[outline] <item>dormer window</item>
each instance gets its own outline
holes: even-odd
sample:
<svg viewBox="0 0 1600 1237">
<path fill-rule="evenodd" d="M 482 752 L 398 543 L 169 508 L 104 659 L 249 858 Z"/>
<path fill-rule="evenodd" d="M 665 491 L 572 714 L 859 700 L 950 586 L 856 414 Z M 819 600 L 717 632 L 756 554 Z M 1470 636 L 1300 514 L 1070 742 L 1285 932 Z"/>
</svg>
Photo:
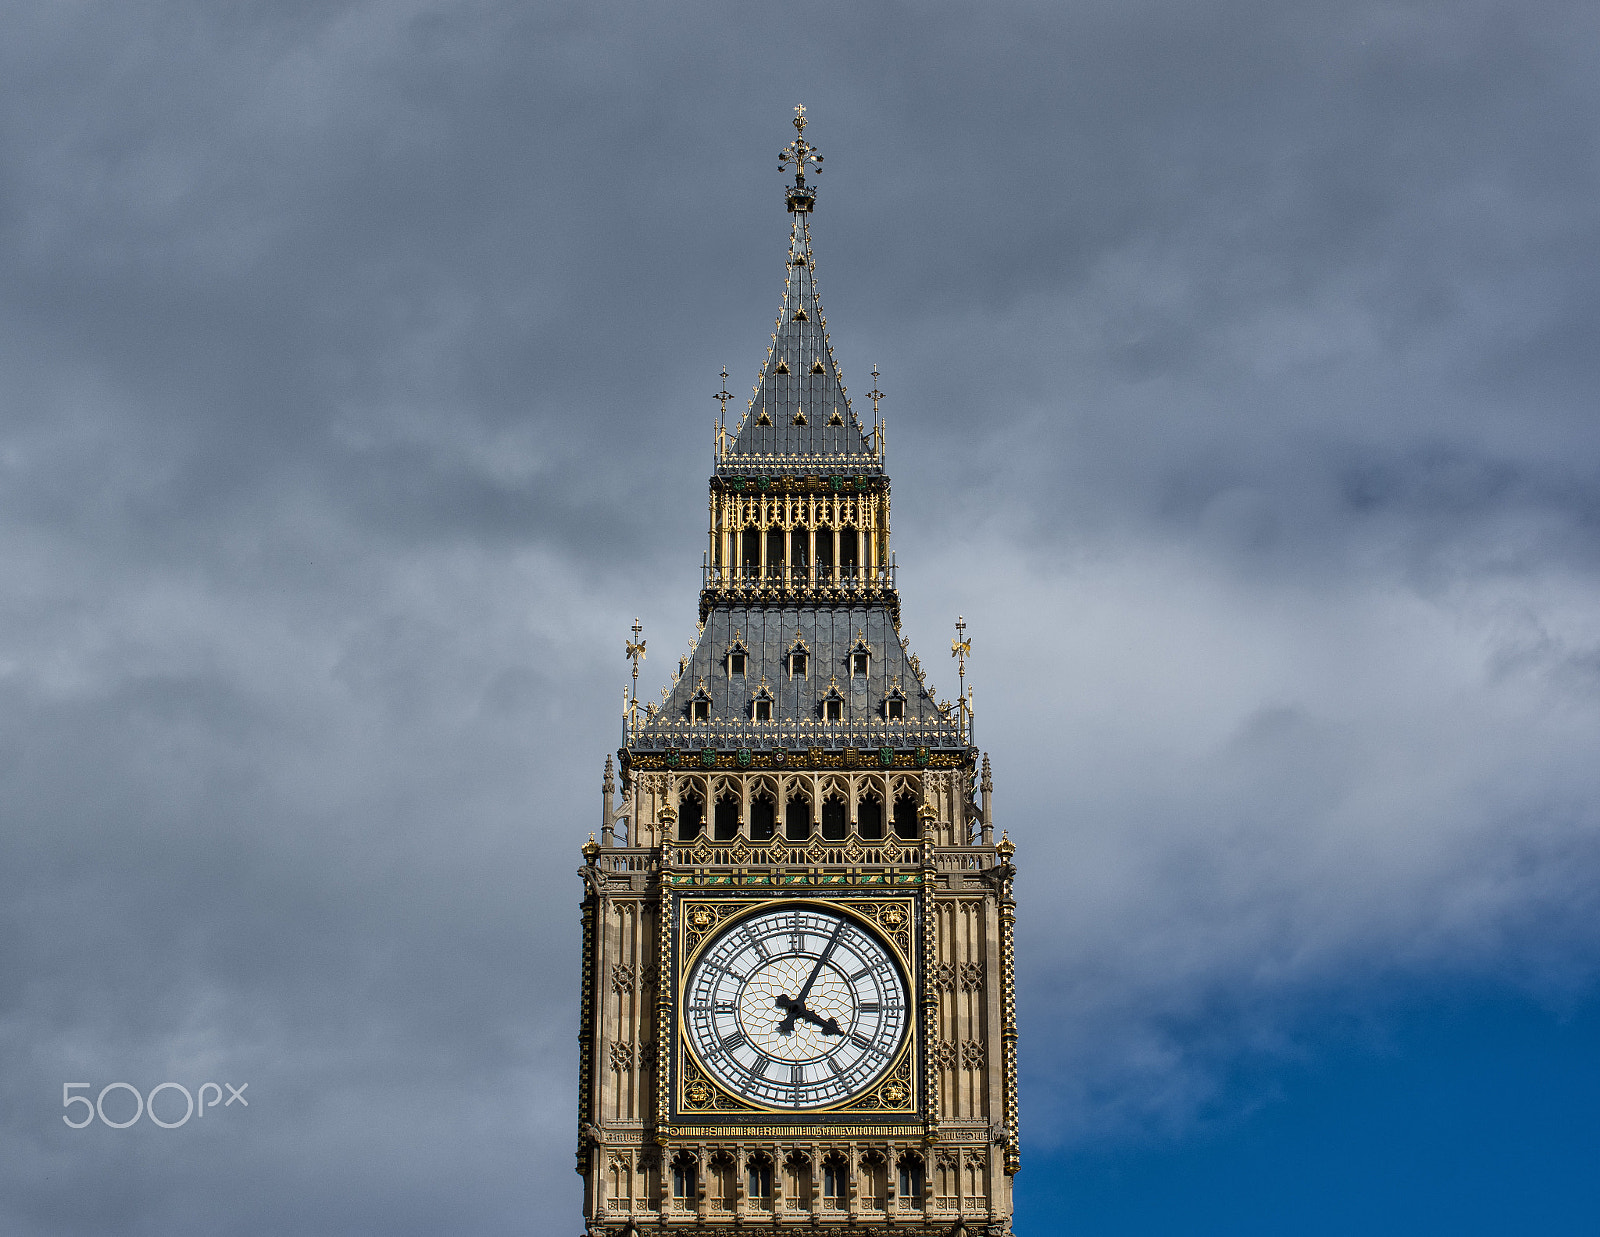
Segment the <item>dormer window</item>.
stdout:
<svg viewBox="0 0 1600 1237">
<path fill-rule="evenodd" d="M 729 646 L 725 656 L 725 667 L 729 677 L 744 677 L 747 672 L 749 654 L 747 646 L 742 639 L 742 633 L 735 632 L 733 641 Z"/>
<path fill-rule="evenodd" d="M 744 676 L 746 672 L 746 653 L 734 652 L 729 655 L 728 663 L 730 676 Z"/>
<path fill-rule="evenodd" d="M 798 631 L 786 655 L 789 677 L 792 679 L 808 677 L 810 647 Z"/>
<path fill-rule="evenodd" d="M 824 722 L 839 722 L 843 720 L 844 704 L 843 694 L 837 685 L 836 681 L 831 681 L 828 689 L 821 700 L 821 717 Z"/>
<path fill-rule="evenodd" d="M 764 678 L 753 695 L 751 707 L 751 718 L 755 723 L 771 722 L 773 718 L 773 695 Z"/>
<path fill-rule="evenodd" d="M 903 698 L 890 698 L 886 703 L 886 719 L 892 721 L 903 721 L 905 717 L 905 702 Z"/>
<path fill-rule="evenodd" d="M 710 699 L 698 699 L 691 702 L 693 722 L 710 722 Z"/>
<path fill-rule="evenodd" d="M 858 638 L 849 651 L 848 658 L 849 671 L 853 678 L 864 678 L 868 676 L 870 667 L 870 648 L 865 639 L 864 631 L 858 633 Z"/>
</svg>

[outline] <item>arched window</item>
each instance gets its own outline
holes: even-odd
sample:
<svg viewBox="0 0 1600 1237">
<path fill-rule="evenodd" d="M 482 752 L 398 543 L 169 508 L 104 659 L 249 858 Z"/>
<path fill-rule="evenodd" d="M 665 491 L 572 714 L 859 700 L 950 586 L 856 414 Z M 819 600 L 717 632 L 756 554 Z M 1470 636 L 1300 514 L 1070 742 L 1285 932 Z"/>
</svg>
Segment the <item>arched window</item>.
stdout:
<svg viewBox="0 0 1600 1237">
<path fill-rule="evenodd" d="M 924 1167 L 922 1157 L 913 1152 L 907 1152 L 900 1157 L 898 1163 L 898 1184 L 897 1195 L 902 1207 L 911 1208 L 921 1208 L 922 1204 Z"/>
<path fill-rule="evenodd" d="M 747 1165 L 746 1197 L 749 1203 L 760 1209 L 770 1209 L 773 1195 L 773 1161 L 765 1153 L 757 1152 L 749 1158 Z"/>
<path fill-rule="evenodd" d="M 738 798 L 731 794 L 726 794 L 716 802 L 713 823 L 713 841 L 730 841 L 738 837 L 741 821 L 741 806 Z"/>
<path fill-rule="evenodd" d="M 823 1179 L 822 1200 L 824 1208 L 832 1210 L 843 1210 L 847 1208 L 849 1191 L 848 1178 L 848 1170 L 843 1157 L 837 1154 L 831 1154 L 823 1160 Z"/>
<path fill-rule="evenodd" d="M 811 807 L 809 801 L 799 795 L 793 795 L 787 801 L 785 811 L 785 837 L 791 841 L 803 841 L 810 838 L 812 830 Z"/>
<path fill-rule="evenodd" d="M 742 531 L 741 542 L 741 560 L 744 576 L 752 579 L 759 575 L 761 546 L 759 529 L 747 528 Z"/>
<path fill-rule="evenodd" d="M 768 795 L 763 794 L 752 801 L 750 812 L 750 838 L 754 841 L 765 841 L 771 839 L 775 834 L 776 808 L 774 802 Z"/>
<path fill-rule="evenodd" d="M 887 1187 L 888 1165 L 883 1152 L 873 1149 L 863 1155 L 860 1165 L 861 1174 L 858 1180 L 858 1200 L 862 1206 L 880 1210 L 885 1208 L 887 1200 Z"/>
<path fill-rule="evenodd" d="M 695 1158 L 689 1153 L 681 1150 L 672 1159 L 672 1193 L 674 1199 L 691 1202 L 695 1199 L 697 1188 Z"/>
<path fill-rule="evenodd" d="M 918 806 L 912 794 L 906 793 L 901 795 L 895 800 L 893 814 L 893 823 L 895 835 L 902 840 L 916 840 L 919 835 Z"/>
<path fill-rule="evenodd" d="M 859 545 L 859 537 L 856 529 L 850 526 L 846 526 L 839 531 L 839 560 L 841 568 L 846 569 L 840 574 L 853 577 L 860 560 Z"/>
<path fill-rule="evenodd" d="M 821 835 L 824 840 L 844 840 L 848 831 L 848 809 L 844 800 L 836 794 L 825 799 L 822 805 L 821 828 Z"/>
<path fill-rule="evenodd" d="M 869 795 L 863 797 L 857 804 L 857 823 L 860 837 L 865 840 L 881 840 L 884 836 L 884 821 L 882 801 Z"/>
<path fill-rule="evenodd" d="M 708 1182 L 708 1199 L 711 1209 L 721 1211 L 732 1211 L 735 1197 L 735 1178 L 736 1166 L 732 1156 L 724 1152 L 719 1152 L 710 1159 Z"/>
<path fill-rule="evenodd" d="M 766 540 L 766 557 L 767 575 L 776 578 L 781 577 L 785 558 L 785 533 L 780 528 L 768 529 Z"/>
<path fill-rule="evenodd" d="M 684 794 L 680 800 L 678 811 L 678 841 L 692 841 L 700 836 L 704 827 L 704 806 L 699 796 L 690 791 Z"/>
<path fill-rule="evenodd" d="M 805 1152 L 797 1150 L 789 1153 L 784 1162 L 785 1178 L 785 1196 L 789 1208 L 800 1211 L 810 1211 L 813 1205 L 812 1194 L 813 1181 L 811 1160 Z"/>
</svg>

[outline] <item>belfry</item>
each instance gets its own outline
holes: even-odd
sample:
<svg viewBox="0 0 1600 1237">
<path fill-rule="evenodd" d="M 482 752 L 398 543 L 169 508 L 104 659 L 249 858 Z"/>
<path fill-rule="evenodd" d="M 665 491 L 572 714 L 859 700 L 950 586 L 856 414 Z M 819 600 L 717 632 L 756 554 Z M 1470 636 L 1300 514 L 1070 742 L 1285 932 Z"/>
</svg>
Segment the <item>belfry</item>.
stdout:
<svg viewBox="0 0 1600 1237">
<path fill-rule="evenodd" d="M 601 828 L 583 849 L 583 956 L 577 1161 L 590 1237 L 660 1232 L 713 1235 L 758 1231 L 1009 1234 L 1012 1179 L 1018 1168 L 1012 844 L 993 830 L 989 761 L 975 745 L 964 621 L 951 648 L 960 687 L 954 702 L 939 701 L 900 629 L 883 424 L 875 385 L 870 431 L 852 406 L 831 350 L 809 230 L 822 157 L 805 138 L 805 109 L 796 108 L 795 138 L 781 153 L 792 225 L 777 326 L 744 416 L 728 431 L 723 376 L 697 634 L 657 705 L 636 695 L 645 642 L 636 623 L 618 767 L 606 760 Z"/>
</svg>

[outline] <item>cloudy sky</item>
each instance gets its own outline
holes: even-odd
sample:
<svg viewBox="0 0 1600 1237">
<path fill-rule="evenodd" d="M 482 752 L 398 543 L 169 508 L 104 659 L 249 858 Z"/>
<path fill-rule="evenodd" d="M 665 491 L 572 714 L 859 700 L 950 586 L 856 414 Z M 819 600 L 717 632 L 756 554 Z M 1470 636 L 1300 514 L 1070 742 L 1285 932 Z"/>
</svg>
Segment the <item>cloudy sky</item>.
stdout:
<svg viewBox="0 0 1600 1237">
<path fill-rule="evenodd" d="M 1600 471 L 1600 17 L 1592 4 L 1558 2 L 891 4 L 102 3 L 0 5 L 0 1228 L 12 1234 L 522 1234 L 580 1230 L 573 1166 L 579 845 L 596 826 L 603 759 L 616 742 L 627 625 L 644 620 L 651 695 L 692 633 L 718 371 L 747 391 L 779 305 L 787 227 L 776 157 L 798 101 L 827 160 L 813 233 L 836 352 L 854 393 L 881 367 L 907 633 L 936 668 L 957 612 L 968 617 L 981 742 L 993 754 L 997 816 L 1019 846 L 1026 1130 L 1020 1232 L 1230 1234 L 1569 1231 L 1600 1203 Z M 243 1097 L 177 1129 L 64 1127 L 62 1084 L 244 1083 Z"/>
</svg>

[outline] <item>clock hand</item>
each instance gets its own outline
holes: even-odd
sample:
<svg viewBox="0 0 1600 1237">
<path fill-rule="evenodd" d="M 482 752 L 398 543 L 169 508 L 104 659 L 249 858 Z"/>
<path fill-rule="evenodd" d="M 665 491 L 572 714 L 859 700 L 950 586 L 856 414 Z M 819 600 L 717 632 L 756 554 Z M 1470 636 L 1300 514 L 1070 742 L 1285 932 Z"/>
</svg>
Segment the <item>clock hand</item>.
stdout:
<svg viewBox="0 0 1600 1237">
<path fill-rule="evenodd" d="M 835 1017 L 831 1016 L 825 1019 L 802 1006 L 798 1012 L 800 1017 L 821 1029 L 823 1034 L 840 1036 L 844 1034 Z"/>
<path fill-rule="evenodd" d="M 791 1000 L 785 993 L 775 999 L 774 1005 L 787 1011 L 784 1018 L 778 1023 L 776 1030 L 779 1034 L 788 1035 L 793 1032 L 796 1016 L 811 1013 L 805 1007 L 805 1000 L 824 966 L 837 944 L 845 926 L 842 918 L 820 955 L 808 978 L 796 997 Z"/>
</svg>

